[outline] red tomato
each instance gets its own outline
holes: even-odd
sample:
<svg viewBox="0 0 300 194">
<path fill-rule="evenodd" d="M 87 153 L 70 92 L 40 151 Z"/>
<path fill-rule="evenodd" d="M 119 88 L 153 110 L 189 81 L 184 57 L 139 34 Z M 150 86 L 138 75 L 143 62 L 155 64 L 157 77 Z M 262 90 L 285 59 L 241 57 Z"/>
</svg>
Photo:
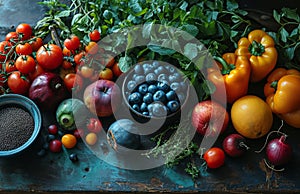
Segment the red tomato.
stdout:
<svg viewBox="0 0 300 194">
<path fill-rule="evenodd" d="M 100 32 L 96 29 L 95 30 L 89 33 L 90 40 L 96 42 L 100 40 L 101 36 Z"/>
<path fill-rule="evenodd" d="M 0 43 L 0 62 L 3 62 L 6 58 L 6 56 L 9 52 L 12 47 L 13 46 L 11 42 L 7 41 L 3 41 L 1 42 Z"/>
<path fill-rule="evenodd" d="M 74 35 L 71 35 L 71 37 L 64 40 L 64 46 L 68 49 L 72 51 L 73 51 L 79 48 L 80 44 L 80 40 L 78 36 Z"/>
<path fill-rule="evenodd" d="M 93 41 L 92 41 L 88 43 L 89 44 L 85 46 L 85 51 L 89 54 L 96 54 L 98 51 L 99 47 L 97 43 Z"/>
<path fill-rule="evenodd" d="M 82 77 L 87 78 L 89 78 L 93 76 L 94 72 L 94 69 L 90 67 L 84 65 L 80 65 L 78 71 L 79 69 L 79 73 Z"/>
<path fill-rule="evenodd" d="M 46 44 L 41 47 L 40 47 L 36 53 L 36 58 L 37 62 L 41 65 L 42 68 L 50 70 L 53 70 L 57 68 L 62 64 L 63 60 L 63 56 L 62 49 L 58 46 L 54 44 Z"/>
<path fill-rule="evenodd" d="M 85 61 L 86 57 L 86 53 L 83 51 L 79 53 L 74 56 L 74 61 L 76 65 L 80 65 L 81 63 Z"/>
<path fill-rule="evenodd" d="M 32 46 L 28 43 L 21 44 L 21 43 L 17 45 L 15 49 L 16 53 L 19 55 L 31 55 L 32 53 Z"/>
<path fill-rule="evenodd" d="M 221 167 L 224 164 L 225 160 L 225 155 L 224 151 L 220 148 L 216 147 L 213 147 L 209 149 L 204 153 L 203 158 L 206 162 L 208 167 L 213 169 Z"/>
<path fill-rule="evenodd" d="M 16 28 L 16 33 L 20 35 L 22 37 L 21 40 L 27 40 L 31 37 L 32 33 L 32 28 L 29 24 L 25 23 L 23 23 L 19 24 Z"/>
<path fill-rule="evenodd" d="M 109 68 L 105 68 L 99 72 L 99 79 L 110 80 L 114 79 L 113 78 L 113 71 Z"/>
<path fill-rule="evenodd" d="M 13 42 L 11 43 L 15 43 L 18 42 L 19 38 L 18 34 L 16 33 L 18 32 L 8 32 L 10 33 L 6 34 L 5 40 L 8 41 Z"/>
<path fill-rule="evenodd" d="M 88 119 L 88 121 L 87 125 L 86 125 L 88 130 L 93 133 L 98 133 L 103 129 L 101 121 L 97 118 L 92 118 L 94 117 Z"/>
<path fill-rule="evenodd" d="M 119 77 L 123 72 L 120 70 L 119 65 L 117 62 L 113 65 L 112 70 L 115 77 Z"/>
<path fill-rule="evenodd" d="M 17 70 L 16 66 L 15 65 L 15 61 L 11 59 L 9 60 L 7 60 L 6 63 L 6 69 L 5 67 L 6 73 L 9 73 Z"/>
<path fill-rule="evenodd" d="M 41 74 L 47 72 L 38 64 L 35 65 L 35 70 L 33 72 L 29 73 L 29 77 L 32 82 L 37 76 L 39 76 Z"/>
<path fill-rule="evenodd" d="M 8 86 L 13 93 L 20 94 L 26 94 L 28 91 L 30 86 L 30 82 L 27 76 L 26 75 L 22 75 L 21 72 L 17 71 L 14 71 L 9 75 L 8 80 L 7 82 Z"/>
<path fill-rule="evenodd" d="M 30 46 L 31 45 L 33 53 L 34 52 L 36 52 L 42 45 L 43 47 L 43 42 L 42 38 L 38 37 L 33 37 L 32 41 L 29 42 Z"/>
<path fill-rule="evenodd" d="M 67 88 L 70 92 L 76 92 L 80 91 L 83 87 L 83 80 L 81 76 L 77 74 L 73 73 L 69 73 L 65 75 L 64 79 L 64 83 Z"/>
<path fill-rule="evenodd" d="M 72 51 L 68 49 L 65 47 L 63 47 L 63 55 L 66 56 L 70 56 L 75 53 L 73 52 L 75 51 Z"/>
<path fill-rule="evenodd" d="M 16 59 L 15 64 L 16 67 L 21 73 L 26 74 L 36 71 L 35 70 L 35 68 L 36 64 L 34 58 L 29 55 L 21 55 Z"/>
<path fill-rule="evenodd" d="M 73 66 L 74 65 L 70 62 L 66 60 L 63 60 L 62 67 L 65 69 L 71 69 Z"/>
</svg>

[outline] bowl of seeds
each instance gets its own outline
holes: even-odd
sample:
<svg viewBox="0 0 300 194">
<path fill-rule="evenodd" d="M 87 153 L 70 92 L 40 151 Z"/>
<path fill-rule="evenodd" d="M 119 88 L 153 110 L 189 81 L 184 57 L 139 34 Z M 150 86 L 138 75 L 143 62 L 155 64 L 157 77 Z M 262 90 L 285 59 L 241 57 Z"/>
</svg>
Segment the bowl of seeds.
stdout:
<svg viewBox="0 0 300 194">
<path fill-rule="evenodd" d="M 25 96 L 17 94 L 5 94 L 0 96 L 0 157 L 6 157 L 11 156 L 18 155 L 28 149 L 33 143 L 39 135 L 42 123 L 41 113 L 36 104 L 31 100 Z"/>
</svg>

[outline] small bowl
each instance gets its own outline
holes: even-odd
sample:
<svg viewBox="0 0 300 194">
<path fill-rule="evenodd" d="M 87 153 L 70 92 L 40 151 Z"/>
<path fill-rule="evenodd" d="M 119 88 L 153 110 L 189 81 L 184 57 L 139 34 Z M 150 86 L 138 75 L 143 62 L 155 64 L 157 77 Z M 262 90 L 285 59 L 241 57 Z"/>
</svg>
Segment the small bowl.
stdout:
<svg viewBox="0 0 300 194">
<path fill-rule="evenodd" d="M 142 123 L 146 123 L 150 121 L 150 120 L 154 121 L 151 124 L 150 128 L 151 128 L 156 124 L 160 126 L 161 126 L 162 120 L 164 120 L 163 125 L 164 126 L 171 123 L 174 123 L 180 120 L 181 112 L 181 111 L 185 106 L 185 105 L 188 100 L 190 87 L 188 83 L 186 83 L 187 88 L 186 89 L 185 93 L 185 97 L 183 101 L 180 101 L 180 107 L 178 110 L 163 117 L 155 116 L 144 115 L 137 111 L 133 109 L 131 105 L 129 104 L 128 99 L 129 92 L 127 88 L 127 83 L 134 73 L 134 69 L 130 69 L 126 74 L 123 80 L 122 81 L 122 95 L 126 108 L 128 108 L 131 114 L 131 115 L 137 122 Z M 138 85 L 142 84 L 143 83 L 138 83 Z"/>
<path fill-rule="evenodd" d="M 42 119 L 40 111 L 37 106 L 32 100 L 27 97 L 17 94 L 5 94 L 0 96 L 0 109 L 7 107 L 14 106 L 22 108 L 30 113 L 33 119 L 34 124 L 34 128 L 32 133 L 29 139 L 22 145 L 14 149 L 8 150 L 0 151 L 0 157 L 8 157 L 18 155 L 22 153 L 30 147 L 36 139 L 38 136 L 40 132 L 42 124 Z"/>
</svg>

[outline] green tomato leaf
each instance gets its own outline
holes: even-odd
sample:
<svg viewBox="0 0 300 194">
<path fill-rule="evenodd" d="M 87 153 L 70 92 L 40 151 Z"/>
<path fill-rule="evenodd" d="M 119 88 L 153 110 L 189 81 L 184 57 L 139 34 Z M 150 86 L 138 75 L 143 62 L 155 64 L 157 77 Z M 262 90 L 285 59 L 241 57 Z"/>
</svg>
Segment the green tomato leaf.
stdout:
<svg viewBox="0 0 300 194">
<path fill-rule="evenodd" d="M 188 33 L 192 36 L 195 37 L 198 35 L 199 31 L 198 27 L 194 25 L 190 24 L 185 24 L 180 27 L 178 28 L 180 29 L 187 32 Z M 184 32 L 182 35 L 185 40 L 190 40 L 191 37 L 189 36 L 184 36 Z"/>
<path fill-rule="evenodd" d="M 273 12 L 273 16 L 276 22 L 279 23 L 280 23 L 281 17 L 279 13 L 277 13 L 279 12 L 274 9 Z"/>
<path fill-rule="evenodd" d="M 55 18 L 66 17 L 70 16 L 70 10 L 64 10 L 55 15 Z"/>
<path fill-rule="evenodd" d="M 237 2 L 233 0 L 227 0 L 226 3 L 226 7 L 228 11 L 233 11 L 239 8 L 239 6 Z"/>
<path fill-rule="evenodd" d="M 287 42 L 287 38 L 289 35 L 288 31 L 284 28 L 281 28 L 280 32 L 279 30 L 279 33 L 281 37 L 281 42 L 282 40 L 285 44 Z"/>
<path fill-rule="evenodd" d="M 282 8 L 283 16 L 287 16 L 286 17 L 297 22 L 300 22 L 300 18 L 298 14 L 297 15 L 297 11 L 296 7 L 295 9 L 286 8 Z"/>
<path fill-rule="evenodd" d="M 161 55 L 171 55 L 175 53 L 176 53 L 176 51 L 172 49 L 167 48 L 157 45 L 152 44 L 148 44 L 147 47 L 152 51 L 157 53 Z"/>
</svg>

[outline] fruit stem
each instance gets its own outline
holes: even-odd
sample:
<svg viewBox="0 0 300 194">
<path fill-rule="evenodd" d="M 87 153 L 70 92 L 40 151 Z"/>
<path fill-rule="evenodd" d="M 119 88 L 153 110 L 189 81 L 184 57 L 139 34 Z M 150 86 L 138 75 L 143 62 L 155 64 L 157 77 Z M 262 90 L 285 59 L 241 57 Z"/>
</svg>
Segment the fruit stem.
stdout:
<svg viewBox="0 0 300 194">
<path fill-rule="evenodd" d="M 284 120 L 281 120 L 281 124 L 279 128 L 278 129 L 278 130 L 270 132 L 266 138 L 265 142 L 263 146 L 260 150 L 254 152 L 258 153 L 262 152 L 266 145 L 267 145 L 268 141 L 269 138 L 271 134 L 275 133 L 282 134 L 280 135 L 284 136 L 284 138 L 288 136 L 284 133 L 279 130 L 283 127 L 284 122 L 282 121 Z"/>
<path fill-rule="evenodd" d="M 272 170 L 277 172 L 281 172 L 285 170 L 285 168 L 277 169 L 275 169 L 274 165 L 267 164 L 269 163 L 265 160 L 267 159 L 264 159 L 264 162 L 267 167 Z"/>
<path fill-rule="evenodd" d="M 240 141 L 239 146 L 246 149 L 247 150 L 249 150 L 251 148 L 244 143 L 245 142 L 241 142 Z"/>
</svg>

